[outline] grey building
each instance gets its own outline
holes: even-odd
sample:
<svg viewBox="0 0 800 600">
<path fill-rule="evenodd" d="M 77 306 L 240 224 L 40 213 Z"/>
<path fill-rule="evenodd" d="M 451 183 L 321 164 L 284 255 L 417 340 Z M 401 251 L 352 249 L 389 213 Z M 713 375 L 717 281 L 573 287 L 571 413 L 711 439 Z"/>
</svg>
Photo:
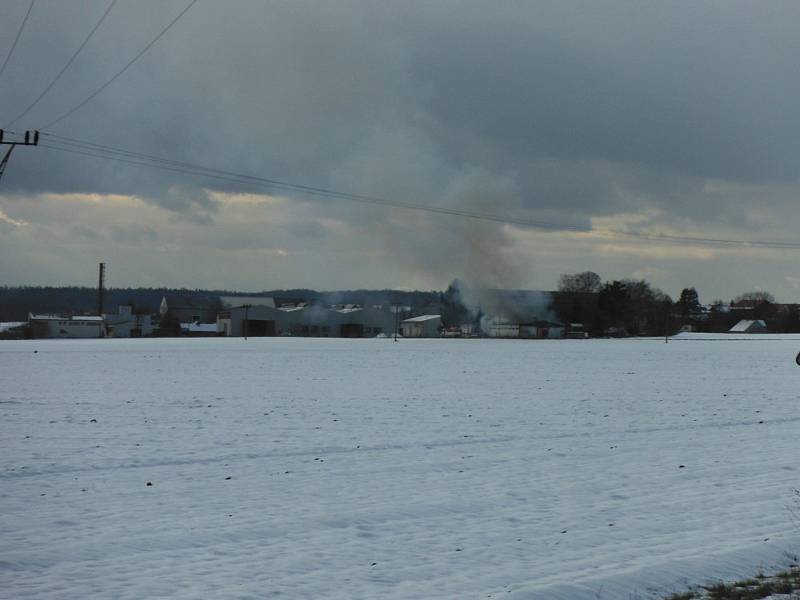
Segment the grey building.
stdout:
<svg viewBox="0 0 800 600">
<path fill-rule="evenodd" d="M 134 314 L 131 306 L 124 305 L 119 307 L 117 314 L 109 314 L 105 315 L 106 330 L 106 335 L 110 337 L 136 337 L 149 336 L 153 334 L 152 320 L 150 315 L 140 315 Z"/>
<path fill-rule="evenodd" d="M 181 298 L 171 298 L 163 297 L 159 309 L 159 313 L 162 318 L 166 317 L 170 317 L 182 323 L 215 323 L 217 314 L 221 307 L 218 302 L 205 302 L 193 299 Z"/>
<path fill-rule="evenodd" d="M 767 333 L 767 327 L 764 320 L 741 320 L 729 330 L 729 333 Z"/>
<path fill-rule="evenodd" d="M 435 315 L 423 315 L 406 319 L 402 321 L 402 333 L 403 337 L 413 338 L 428 338 L 440 336 L 441 322 L 441 316 L 437 314 Z"/>
<path fill-rule="evenodd" d="M 240 337 L 245 335 L 254 337 L 275 336 L 322 337 L 374 337 L 382 333 L 388 335 L 394 333 L 395 316 L 390 310 L 374 307 L 352 307 L 333 309 L 315 305 L 297 305 L 279 308 L 267 305 L 246 304 L 242 306 L 230 307 L 220 312 L 217 321 L 217 330 L 220 335 Z"/>
</svg>

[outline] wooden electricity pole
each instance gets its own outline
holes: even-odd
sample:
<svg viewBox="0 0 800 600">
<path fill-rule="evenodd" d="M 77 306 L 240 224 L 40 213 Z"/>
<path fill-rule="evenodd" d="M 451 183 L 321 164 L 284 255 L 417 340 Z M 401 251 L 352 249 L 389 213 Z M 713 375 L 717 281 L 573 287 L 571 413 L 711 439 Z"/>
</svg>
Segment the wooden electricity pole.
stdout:
<svg viewBox="0 0 800 600">
<path fill-rule="evenodd" d="M 0 180 L 2 178 L 13 150 L 17 146 L 34 146 L 38 145 L 39 135 L 39 131 L 25 131 L 24 136 L 24 140 L 4 140 L 4 130 L 0 129 L 0 145 L 9 145 L 10 147 L 0 162 Z"/>
</svg>

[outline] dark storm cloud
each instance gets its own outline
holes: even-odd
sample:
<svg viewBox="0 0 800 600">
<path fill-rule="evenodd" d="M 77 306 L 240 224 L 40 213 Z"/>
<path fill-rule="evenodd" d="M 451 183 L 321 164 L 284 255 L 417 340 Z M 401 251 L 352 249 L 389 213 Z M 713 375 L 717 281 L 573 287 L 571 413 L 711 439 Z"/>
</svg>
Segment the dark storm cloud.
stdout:
<svg viewBox="0 0 800 600">
<path fill-rule="evenodd" d="M 496 172 L 514 170 L 522 180 L 543 170 L 537 159 L 600 160 L 609 163 L 606 172 L 578 167 L 573 183 L 564 187 L 528 180 L 524 196 L 533 207 L 570 200 L 588 205 L 603 200 L 618 164 L 667 170 L 679 175 L 753 181 L 795 178 L 798 168 L 798 78 L 794 76 L 800 42 L 788 24 L 800 17 L 796 5 L 717 4 L 645 6 L 633 4 L 437 2 L 400 5 L 238 2 L 227 4 L 201 2 L 138 64 L 96 100 L 53 130 L 245 171 L 262 171 L 324 184 L 341 164 L 359 159 L 364 144 L 374 132 L 395 135 L 422 129 L 437 152 L 427 192 L 435 197 L 450 180 L 449 170 L 476 163 Z M 134 54 L 184 3 L 122 3 L 53 93 L 33 112 L 27 125 L 35 126 L 63 112 Z M 59 3 L 42 3 L 36 8 L 7 76 L 14 92 L 1 101 L 4 114 L 12 114 L 48 80 L 106 4 L 98 1 L 77 12 Z M 126 187 L 155 193 L 177 176 L 150 172 L 146 177 L 124 175 L 133 166 L 109 166 L 86 174 L 58 165 L 91 164 L 88 160 L 38 158 L 45 164 L 20 172 L 13 182 L 18 186 L 65 189 Z M 552 165 L 560 182 L 570 165 Z M 391 164 L 381 165 L 391 178 Z"/>
<path fill-rule="evenodd" d="M 52 128 L 56 133 L 225 169 L 424 204 L 437 204 L 589 227 L 591 217 L 658 209 L 665 222 L 746 227 L 744 209 L 754 201 L 747 193 L 708 194 L 707 181 L 719 180 L 742 186 L 781 186 L 790 198 L 800 171 L 800 79 L 796 75 L 800 44 L 795 28 L 800 12 L 797 3 L 725 3 L 409 2 L 210 2 L 201 0 L 143 59 L 88 105 Z M 199 223 L 214 224 L 220 208 L 203 190 L 270 192 L 266 189 L 70 155 L 43 149 L 19 149 L 3 185 L 10 193 L 81 192 L 132 194 Z M 134 2 L 120 0 L 95 38 L 52 93 L 17 128 L 37 128 L 70 108 L 118 69 L 187 4 L 183 2 Z M 82 3 L 81 9 L 44 0 L 38 2 L 2 84 L 0 115 L 12 118 L 47 84 L 107 5 L 104 1 Z M 489 265 L 513 243 L 496 225 L 455 223 L 434 240 L 418 238 L 413 214 L 387 224 L 381 238 L 388 247 L 424 248 L 409 260 L 442 276 L 455 262 L 483 269 L 463 256 L 488 256 Z M 309 198 L 317 216 L 344 219 L 368 241 L 376 222 L 386 221 L 386 210 L 337 200 Z M 19 1 L 0 8 L 2 40 L 11 37 L 28 3 Z M 316 235 L 317 223 L 289 224 L 299 237 Z"/>
</svg>

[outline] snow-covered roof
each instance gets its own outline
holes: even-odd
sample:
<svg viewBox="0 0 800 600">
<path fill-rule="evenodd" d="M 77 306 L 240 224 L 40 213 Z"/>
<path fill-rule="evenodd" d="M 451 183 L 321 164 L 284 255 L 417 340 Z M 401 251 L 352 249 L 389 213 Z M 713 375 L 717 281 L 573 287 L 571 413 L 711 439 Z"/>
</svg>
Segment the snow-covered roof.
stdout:
<svg viewBox="0 0 800 600">
<path fill-rule="evenodd" d="M 266 306 L 272 308 L 277 308 L 273 297 L 246 296 L 221 296 L 220 300 L 225 308 L 230 308 L 241 307 L 245 305 L 256 306 Z"/>
<path fill-rule="evenodd" d="M 414 317 L 406 319 L 401 322 L 405 323 L 416 323 L 425 322 L 433 320 L 440 319 L 442 315 L 421 315 L 423 316 Z"/>
<path fill-rule="evenodd" d="M 48 320 L 69 321 L 92 322 L 102 323 L 105 318 L 101 316 L 76 316 L 68 317 L 48 314 L 42 315 L 36 315 L 29 312 L 29 320 Z"/>
<path fill-rule="evenodd" d="M 181 329 L 187 332 L 194 333 L 217 333 L 217 328 L 216 324 L 185 323 L 181 323 Z"/>
<path fill-rule="evenodd" d="M 26 322 L 0 322 L 0 332 L 9 331 L 7 330 L 12 329 L 26 325 Z"/>
<path fill-rule="evenodd" d="M 728 331 L 734 333 L 742 333 L 747 331 L 755 325 L 761 328 L 766 328 L 766 323 L 762 320 L 741 320 Z"/>
</svg>

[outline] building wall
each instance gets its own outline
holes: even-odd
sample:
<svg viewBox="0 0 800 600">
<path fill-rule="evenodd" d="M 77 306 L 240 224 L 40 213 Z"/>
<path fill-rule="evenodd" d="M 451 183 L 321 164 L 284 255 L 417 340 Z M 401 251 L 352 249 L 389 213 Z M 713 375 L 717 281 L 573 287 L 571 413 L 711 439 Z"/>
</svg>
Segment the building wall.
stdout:
<svg viewBox="0 0 800 600">
<path fill-rule="evenodd" d="M 150 315 L 117 314 L 119 315 L 106 315 L 106 324 L 112 337 L 121 338 L 149 336 L 153 334 L 153 327 Z"/>
<path fill-rule="evenodd" d="M 245 331 L 245 315 L 247 318 L 247 336 L 257 337 L 265 335 L 280 335 L 282 331 L 288 328 L 288 321 L 285 313 L 277 309 L 265 306 L 253 306 L 247 309 L 242 307 L 232 308 L 220 314 L 218 318 L 218 330 L 227 329 L 227 336 L 242 337 Z"/>
<path fill-rule="evenodd" d="M 402 336 L 409 338 L 416 338 L 423 337 L 423 323 L 417 322 L 413 322 L 409 323 L 402 323 Z"/>
<path fill-rule="evenodd" d="M 402 335 L 405 337 L 423 337 L 425 338 L 440 337 L 440 333 L 441 319 L 437 318 L 432 318 L 422 321 L 404 321 L 402 324 Z"/>
<path fill-rule="evenodd" d="M 486 326 L 486 333 L 488 337 L 501 338 L 520 338 L 520 326 L 516 324 L 506 323 L 492 323 Z"/>
<path fill-rule="evenodd" d="M 64 338 L 68 339 L 85 338 L 98 338 L 103 336 L 103 321 L 85 321 L 77 319 L 32 319 L 30 322 L 32 337 L 39 338 Z"/>
</svg>

